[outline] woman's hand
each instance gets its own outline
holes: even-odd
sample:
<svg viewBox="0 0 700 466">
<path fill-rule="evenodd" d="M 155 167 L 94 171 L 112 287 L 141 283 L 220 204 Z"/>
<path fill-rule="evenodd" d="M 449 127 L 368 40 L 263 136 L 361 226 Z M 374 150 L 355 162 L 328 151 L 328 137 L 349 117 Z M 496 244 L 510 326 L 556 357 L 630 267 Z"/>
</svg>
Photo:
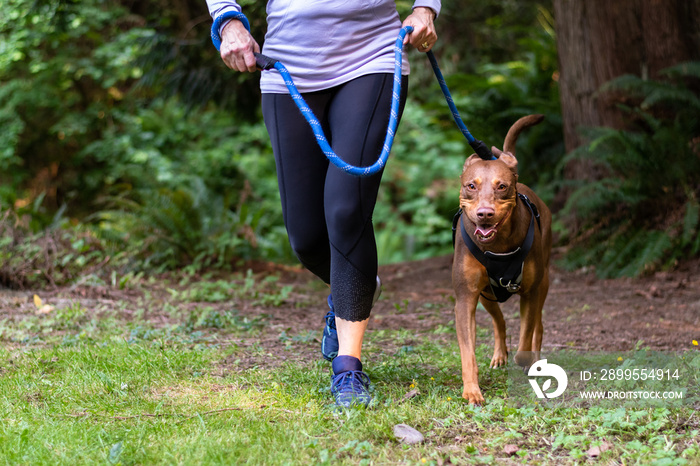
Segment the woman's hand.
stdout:
<svg viewBox="0 0 700 466">
<path fill-rule="evenodd" d="M 221 33 L 221 37 L 222 41 L 220 49 L 221 58 L 228 67 L 234 70 L 242 72 L 256 72 L 256 65 L 254 52 L 260 53 L 260 48 L 258 44 L 245 27 L 241 21 L 237 20 L 232 20 L 225 25 Z"/>
<path fill-rule="evenodd" d="M 421 52 L 427 52 L 433 47 L 437 40 L 437 36 L 434 25 L 435 12 L 431 9 L 426 7 L 416 7 L 413 11 L 404 21 L 402 26 L 412 26 L 414 29 L 412 33 L 407 35 L 404 40 L 404 44 L 409 43 Z"/>
</svg>

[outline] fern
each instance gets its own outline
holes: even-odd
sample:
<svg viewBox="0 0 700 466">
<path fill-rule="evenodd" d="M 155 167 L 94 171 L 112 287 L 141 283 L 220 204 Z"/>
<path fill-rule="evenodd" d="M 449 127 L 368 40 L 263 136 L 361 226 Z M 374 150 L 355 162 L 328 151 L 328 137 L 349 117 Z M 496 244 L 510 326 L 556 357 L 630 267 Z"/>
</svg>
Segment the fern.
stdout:
<svg viewBox="0 0 700 466">
<path fill-rule="evenodd" d="M 663 263 L 673 245 L 672 239 L 666 232 L 660 231 L 652 231 L 640 230 L 633 240 L 629 241 L 625 247 L 626 255 L 622 257 L 622 262 L 616 264 L 616 270 L 619 269 L 618 275 L 632 277 L 643 274 L 645 271 L 650 270 Z M 608 275 L 613 275 L 616 271 L 610 270 Z"/>
<path fill-rule="evenodd" d="M 675 88 L 669 89 L 666 87 L 659 87 L 650 93 L 644 100 L 641 105 L 642 108 L 651 108 L 662 104 L 666 106 L 673 106 L 687 109 L 691 111 L 700 111 L 700 98 L 691 91 L 686 89 L 679 89 Z"/>
<path fill-rule="evenodd" d="M 242 204 L 238 212 L 229 208 L 224 198 L 208 189 L 201 180 L 196 180 L 189 189 L 147 189 L 129 191 L 120 197 L 108 198 L 105 202 L 110 206 L 96 215 L 103 236 L 117 242 L 132 252 L 139 267 L 162 269 L 191 265 L 200 268 L 209 265 L 223 266 L 238 257 L 249 257 L 251 248 L 257 242 L 253 224 L 257 225 L 265 212 L 250 213 L 248 205 Z"/>
<path fill-rule="evenodd" d="M 575 186 L 560 216 L 572 218 L 565 234 L 575 246 L 563 264 L 569 266 L 596 265 L 597 274 L 604 277 L 640 275 L 684 257 L 696 255 L 700 252 L 700 241 L 697 234 L 700 226 L 700 209 L 697 199 L 700 194 L 700 159 L 692 142 L 700 136 L 700 94 L 685 83 L 700 78 L 700 63 L 690 63 L 667 69 L 663 74 L 677 79 L 669 81 L 651 81 L 632 76 L 620 77 L 603 86 L 600 92 L 623 92 L 637 99 L 636 105 L 623 108 L 636 126 L 634 130 L 616 130 L 609 128 L 589 128 L 583 133 L 591 142 L 575 150 L 561 162 L 560 168 L 573 159 L 590 160 L 606 175 L 597 181 Z M 605 228 L 595 229 L 603 223 Z"/>
<path fill-rule="evenodd" d="M 660 71 L 660 75 L 665 75 L 671 77 L 679 77 L 683 78 L 687 77 L 694 78 L 700 77 L 700 62 L 696 61 L 694 62 L 686 62 L 677 64 Z"/>
<path fill-rule="evenodd" d="M 635 75 L 624 75 L 614 79 L 603 85 L 597 93 L 618 91 L 632 97 L 645 98 L 640 107 L 649 108 L 658 104 L 666 106 L 674 103 L 678 103 L 685 107 L 689 105 L 696 109 L 700 107 L 700 99 L 692 90 L 684 87 L 683 80 L 690 79 L 697 79 L 700 75 L 700 62 L 686 62 L 664 69 L 659 74 L 667 77 L 672 81 L 660 81 L 644 79 Z"/>
</svg>

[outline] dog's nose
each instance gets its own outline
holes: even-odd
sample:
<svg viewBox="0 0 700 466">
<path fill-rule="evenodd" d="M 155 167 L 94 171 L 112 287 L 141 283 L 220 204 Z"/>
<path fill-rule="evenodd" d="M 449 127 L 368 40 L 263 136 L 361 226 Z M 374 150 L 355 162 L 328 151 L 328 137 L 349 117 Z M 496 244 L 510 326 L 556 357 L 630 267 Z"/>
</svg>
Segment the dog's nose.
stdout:
<svg viewBox="0 0 700 466">
<path fill-rule="evenodd" d="M 495 210 L 493 208 L 487 207 L 482 207 L 477 210 L 476 214 L 479 219 L 482 220 L 493 218 L 495 214 Z"/>
</svg>

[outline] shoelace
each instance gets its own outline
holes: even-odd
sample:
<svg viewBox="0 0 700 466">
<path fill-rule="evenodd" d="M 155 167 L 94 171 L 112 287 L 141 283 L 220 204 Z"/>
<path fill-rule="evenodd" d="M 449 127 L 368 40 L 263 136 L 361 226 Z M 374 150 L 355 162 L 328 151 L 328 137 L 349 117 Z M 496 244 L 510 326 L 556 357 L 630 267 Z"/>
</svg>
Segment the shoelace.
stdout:
<svg viewBox="0 0 700 466">
<path fill-rule="evenodd" d="M 332 383 L 332 390 L 340 391 L 349 385 L 353 393 L 362 393 L 355 390 L 358 382 L 366 390 L 368 389 L 370 382 L 369 376 L 361 370 L 355 370 L 351 371 L 347 371 L 333 376 Z"/>
</svg>

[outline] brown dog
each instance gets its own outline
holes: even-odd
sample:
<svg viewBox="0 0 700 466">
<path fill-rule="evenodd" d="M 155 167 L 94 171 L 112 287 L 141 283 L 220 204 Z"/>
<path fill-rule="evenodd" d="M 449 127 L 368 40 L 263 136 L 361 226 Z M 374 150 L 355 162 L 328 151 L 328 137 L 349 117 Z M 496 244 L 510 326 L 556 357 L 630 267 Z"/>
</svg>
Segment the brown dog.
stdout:
<svg viewBox="0 0 700 466">
<path fill-rule="evenodd" d="M 551 247 L 551 212 L 528 186 L 518 183 L 515 143 L 520 131 L 543 120 L 543 115 L 531 115 L 520 119 L 509 129 L 502 152 L 492 147 L 496 160 L 483 160 L 474 154 L 466 160 L 461 177 L 460 206 L 462 215 L 455 219 L 456 237 L 452 278 L 456 297 L 455 313 L 457 334 L 461 357 L 463 385 L 463 397 L 473 404 L 481 404 L 484 400 L 478 384 L 478 371 L 475 355 L 476 322 L 474 314 L 479 300 L 494 319 L 495 348 L 490 367 L 498 367 L 507 364 L 507 355 L 505 322 L 499 304 L 516 292 L 520 297 L 520 331 L 518 351 L 514 359 L 519 366 L 528 367 L 539 359 L 543 330 L 541 316 L 549 284 L 548 270 Z"/>
</svg>

